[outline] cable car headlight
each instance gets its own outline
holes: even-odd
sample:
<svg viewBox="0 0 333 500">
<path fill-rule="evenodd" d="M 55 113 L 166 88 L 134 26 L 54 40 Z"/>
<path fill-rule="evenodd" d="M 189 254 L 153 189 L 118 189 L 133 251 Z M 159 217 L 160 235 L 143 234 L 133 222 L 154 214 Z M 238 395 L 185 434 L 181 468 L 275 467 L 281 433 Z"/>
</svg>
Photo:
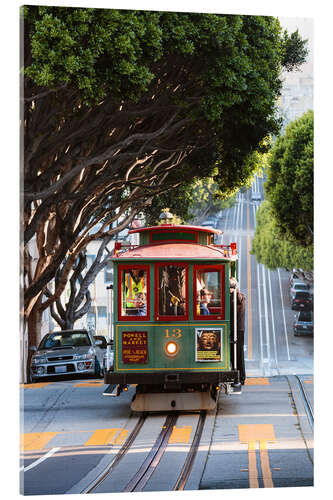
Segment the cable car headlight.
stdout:
<svg viewBox="0 0 333 500">
<path fill-rule="evenodd" d="M 175 356 L 178 352 L 178 344 L 172 340 L 165 345 L 165 351 L 168 356 Z"/>
</svg>

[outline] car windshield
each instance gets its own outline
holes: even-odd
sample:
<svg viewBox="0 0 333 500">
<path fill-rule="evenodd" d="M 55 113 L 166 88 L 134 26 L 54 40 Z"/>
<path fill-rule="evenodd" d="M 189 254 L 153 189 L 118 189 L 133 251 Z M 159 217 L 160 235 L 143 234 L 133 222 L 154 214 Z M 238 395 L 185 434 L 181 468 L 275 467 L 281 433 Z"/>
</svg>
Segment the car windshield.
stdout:
<svg viewBox="0 0 333 500">
<path fill-rule="evenodd" d="M 44 337 L 41 342 L 38 349 L 49 349 L 68 346 L 69 347 L 73 347 L 90 346 L 91 342 L 87 332 L 55 332 Z"/>
<path fill-rule="evenodd" d="M 303 283 L 295 283 L 294 286 L 295 289 L 298 290 L 307 290 L 307 285 Z"/>
<path fill-rule="evenodd" d="M 299 321 L 309 322 L 312 321 L 312 315 L 310 311 L 301 311 L 298 318 Z"/>
</svg>

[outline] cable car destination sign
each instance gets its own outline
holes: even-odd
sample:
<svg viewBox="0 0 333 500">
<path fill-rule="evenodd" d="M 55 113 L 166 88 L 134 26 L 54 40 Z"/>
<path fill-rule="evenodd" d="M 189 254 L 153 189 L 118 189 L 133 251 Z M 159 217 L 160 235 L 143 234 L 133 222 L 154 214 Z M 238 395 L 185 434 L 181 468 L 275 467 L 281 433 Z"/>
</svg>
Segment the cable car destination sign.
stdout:
<svg viewBox="0 0 333 500">
<path fill-rule="evenodd" d="M 122 363 L 128 363 L 143 364 L 148 362 L 148 335 L 146 331 L 132 331 L 128 332 L 122 332 Z"/>
</svg>

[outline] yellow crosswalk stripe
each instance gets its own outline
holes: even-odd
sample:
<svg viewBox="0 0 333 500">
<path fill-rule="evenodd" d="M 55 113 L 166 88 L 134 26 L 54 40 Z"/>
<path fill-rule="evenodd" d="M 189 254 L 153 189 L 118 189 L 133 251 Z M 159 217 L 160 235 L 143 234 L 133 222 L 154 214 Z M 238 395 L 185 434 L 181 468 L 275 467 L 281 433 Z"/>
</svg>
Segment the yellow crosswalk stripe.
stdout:
<svg viewBox="0 0 333 500">
<path fill-rule="evenodd" d="M 116 428 L 112 428 L 110 429 L 97 429 L 90 438 L 85 444 L 85 446 L 95 446 L 111 444 L 122 444 L 128 432 L 127 430 Z"/>
<path fill-rule="evenodd" d="M 43 432 L 41 433 L 29 433 L 21 434 L 21 450 L 27 451 L 32 450 L 39 450 L 43 448 L 58 432 Z"/>
<path fill-rule="evenodd" d="M 269 383 L 269 379 L 266 377 L 255 377 L 251 378 L 247 378 L 245 381 L 245 385 L 270 385 Z"/>
<path fill-rule="evenodd" d="M 77 383 L 72 386 L 74 387 L 90 387 L 103 386 L 104 384 L 104 382 L 88 382 L 84 383 Z"/>
<path fill-rule="evenodd" d="M 188 443 L 189 441 L 192 429 L 192 426 L 185 426 L 177 428 L 175 425 L 169 439 L 169 443 Z"/>
<path fill-rule="evenodd" d="M 46 386 L 51 384 L 51 382 L 38 382 L 40 383 L 24 384 L 20 384 L 20 388 L 27 389 L 33 389 L 42 388 Z"/>
</svg>

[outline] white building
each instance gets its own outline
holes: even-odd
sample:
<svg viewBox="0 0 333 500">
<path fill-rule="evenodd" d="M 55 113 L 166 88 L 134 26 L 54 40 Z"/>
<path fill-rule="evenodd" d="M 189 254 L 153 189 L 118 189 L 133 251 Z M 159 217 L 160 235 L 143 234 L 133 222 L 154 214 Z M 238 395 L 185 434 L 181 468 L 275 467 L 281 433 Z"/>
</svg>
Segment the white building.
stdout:
<svg viewBox="0 0 333 500">
<path fill-rule="evenodd" d="M 289 33 L 298 30 L 301 37 L 308 40 L 307 47 L 309 52 L 307 57 L 307 61 L 300 67 L 299 71 L 288 72 L 284 72 L 282 76 L 283 82 L 283 86 L 281 96 L 279 103 L 280 112 L 283 119 L 283 129 L 289 123 L 303 115 L 306 111 L 314 109 L 314 104 L 313 87 L 314 83 L 313 68 L 313 20 L 309 18 L 279 18 L 282 28 L 287 29 Z"/>
</svg>

